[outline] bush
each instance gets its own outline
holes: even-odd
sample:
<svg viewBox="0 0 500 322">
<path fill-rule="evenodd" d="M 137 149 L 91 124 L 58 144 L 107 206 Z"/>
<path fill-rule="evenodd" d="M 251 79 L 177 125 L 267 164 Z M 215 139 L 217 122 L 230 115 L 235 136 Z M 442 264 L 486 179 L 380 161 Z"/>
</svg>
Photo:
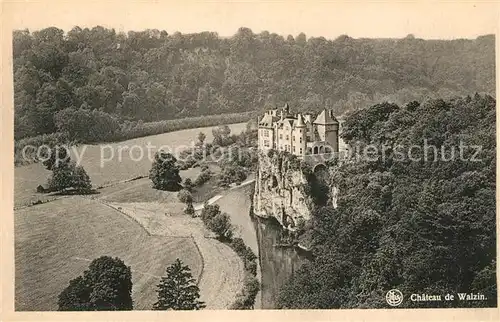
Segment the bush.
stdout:
<svg viewBox="0 0 500 322">
<path fill-rule="evenodd" d="M 217 238 L 231 240 L 233 233 L 233 227 L 231 223 L 229 215 L 226 213 L 217 213 L 211 220 L 207 221 L 207 227 L 217 235 Z"/>
<path fill-rule="evenodd" d="M 202 171 L 195 180 L 195 184 L 196 186 L 200 186 L 207 182 L 211 179 L 213 174 L 212 173 L 210 170 L 205 170 L 207 171 Z"/>
<path fill-rule="evenodd" d="M 195 212 L 194 207 L 192 202 L 188 202 L 185 211 L 184 209 L 184 213 L 193 217 L 195 216 Z"/>
<path fill-rule="evenodd" d="M 260 289 L 260 284 L 258 280 L 254 277 L 250 275 L 246 275 L 245 278 L 243 288 L 241 292 L 237 294 L 235 302 L 231 305 L 231 309 L 252 309 L 255 304 L 255 299 Z"/>
<path fill-rule="evenodd" d="M 233 232 L 232 230 L 233 228 L 231 224 L 229 215 L 225 213 L 221 213 L 219 205 L 208 205 L 206 202 L 201 214 L 201 218 L 205 226 L 206 227 L 217 235 L 217 238 L 222 239 L 231 240 Z"/>
<path fill-rule="evenodd" d="M 246 246 L 242 238 L 236 237 L 237 238 L 233 238 L 230 245 L 233 250 L 239 255 L 242 257 L 244 257 L 240 255 L 245 253 L 243 252 L 246 252 Z"/>
<path fill-rule="evenodd" d="M 209 221 L 211 220 L 217 215 L 221 213 L 219 205 L 215 204 L 211 205 L 205 203 L 201 213 L 201 218 L 204 224 L 208 226 Z"/>
<path fill-rule="evenodd" d="M 177 196 L 180 202 L 188 204 L 193 202 L 193 197 L 191 193 L 191 192 L 186 189 L 183 189 L 178 192 Z"/>
<path fill-rule="evenodd" d="M 247 170 L 241 166 L 231 164 L 227 164 L 223 166 L 221 173 L 220 173 L 217 178 L 218 185 L 222 187 L 226 187 L 233 183 L 240 184 L 247 178 Z"/>
<path fill-rule="evenodd" d="M 186 178 L 183 185 L 185 190 L 190 191 L 188 192 L 192 192 L 193 188 L 193 184 L 191 179 L 190 178 Z"/>
</svg>

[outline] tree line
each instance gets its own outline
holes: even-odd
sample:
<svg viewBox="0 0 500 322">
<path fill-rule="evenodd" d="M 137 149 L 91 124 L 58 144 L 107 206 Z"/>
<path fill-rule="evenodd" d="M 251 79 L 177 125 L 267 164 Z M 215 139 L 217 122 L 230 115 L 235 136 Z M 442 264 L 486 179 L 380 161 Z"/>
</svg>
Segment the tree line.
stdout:
<svg viewBox="0 0 500 322">
<path fill-rule="evenodd" d="M 213 32 L 185 34 L 157 30 L 131 31 L 126 34 L 96 25 L 92 28 L 75 27 L 67 32 L 54 27 L 35 31 L 17 30 L 13 33 L 15 131 L 16 140 L 40 135 L 69 131 L 73 137 L 85 136 L 89 129 L 117 129 L 117 121 L 125 130 L 133 122 L 148 122 L 218 114 L 248 112 L 283 104 L 287 102 L 301 110 L 316 111 L 326 106 L 333 107 L 338 115 L 381 100 L 406 102 L 429 95 L 445 97 L 472 92 L 493 92 L 495 87 L 494 70 L 494 35 L 486 35 L 473 40 L 423 40 L 411 36 L 401 39 L 354 39 L 345 35 L 332 40 L 321 37 L 308 37 L 302 33 L 285 37 L 266 31 L 257 34 L 242 26 L 232 37 L 224 38 Z M 97 130 L 97 134 L 87 140 L 99 140 L 105 131 Z"/>
<path fill-rule="evenodd" d="M 451 100 L 432 100 L 425 102 L 412 102 L 402 106 L 389 103 L 377 104 L 353 113 L 346 118 L 342 135 L 347 144 L 378 147 L 378 152 L 365 159 L 344 161 L 330 168 L 331 180 L 327 184 L 338 188 L 337 208 L 333 208 L 331 203 L 315 209 L 308 229 L 314 259 L 300 268 L 281 291 L 278 305 L 282 308 L 380 308 L 389 307 L 384 297 L 388 290 L 396 288 L 404 294 L 442 294 L 464 292 L 485 294 L 485 301 L 461 301 L 415 302 L 406 299 L 399 307 L 497 307 L 496 262 L 496 215 L 495 211 L 496 171 L 496 143 L 495 139 L 496 101 L 490 95 L 477 95 Z M 424 138 L 431 145 L 445 151 L 445 158 L 433 158 L 434 150 L 412 149 L 413 159 L 423 158 L 425 153 L 433 157 L 424 162 L 398 158 L 395 146 L 422 146 Z M 482 146 L 475 162 L 470 159 L 477 150 L 471 146 Z M 462 144 L 466 147 L 460 157 L 458 147 Z M 388 147 L 383 155 L 382 145 Z M 451 158 L 453 147 L 456 155 Z"/>
</svg>

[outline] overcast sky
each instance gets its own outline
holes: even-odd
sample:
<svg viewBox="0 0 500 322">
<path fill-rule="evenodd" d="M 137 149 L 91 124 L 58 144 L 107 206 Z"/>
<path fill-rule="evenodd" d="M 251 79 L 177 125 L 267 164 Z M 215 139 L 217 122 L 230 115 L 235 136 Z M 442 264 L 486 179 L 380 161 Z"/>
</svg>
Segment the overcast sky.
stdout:
<svg viewBox="0 0 500 322">
<path fill-rule="evenodd" d="M 355 38 L 364 37 L 386 37 L 401 38 L 411 33 L 420 38 L 473 38 L 483 34 L 495 33 L 500 19 L 497 2 L 422 1 L 412 2 L 391 1 L 375 2 L 331 1 L 327 2 L 311 1 L 306 2 L 290 1 L 195 1 L 104 1 L 44 1 L 11 3 L 7 0 L 4 4 L 2 22 L 15 29 L 25 29 L 35 30 L 50 26 L 56 26 L 67 31 L 77 24 L 81 27 L 91 27 L 100 25 L 121 31 L 151 29 L 165 30 L 170 33 L 177 31 L 184 33 L 207 31 L 216 31 L 222 36 L 232 36 L 240 26 L 250 27 L 256 33 L 265 30 L 283 35 L 304 33 L 308 36 L 323 36 L 332 40 L 343 33 Z"/>
</svg>

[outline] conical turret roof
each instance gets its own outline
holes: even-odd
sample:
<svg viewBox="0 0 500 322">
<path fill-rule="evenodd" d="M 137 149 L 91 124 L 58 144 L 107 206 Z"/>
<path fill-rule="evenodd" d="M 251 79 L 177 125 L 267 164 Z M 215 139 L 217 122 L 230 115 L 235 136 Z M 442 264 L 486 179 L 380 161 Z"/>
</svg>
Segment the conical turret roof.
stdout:
<svg viewBox="0 0 500 322">
<path fill-rule="evenodd" d="M 295 127 L 304 127 L 306 126 L 303 120 L 302 114 L 299 113 L 297 116 L 297 121 Z"/>
<path fill-rule="evenodd" d="M 326 125 L 337 125 L 339 124 L 335 117 L 328 111 L 325 108 L 318 116 L 313 123 L 315 124 Z"/>
</svg>

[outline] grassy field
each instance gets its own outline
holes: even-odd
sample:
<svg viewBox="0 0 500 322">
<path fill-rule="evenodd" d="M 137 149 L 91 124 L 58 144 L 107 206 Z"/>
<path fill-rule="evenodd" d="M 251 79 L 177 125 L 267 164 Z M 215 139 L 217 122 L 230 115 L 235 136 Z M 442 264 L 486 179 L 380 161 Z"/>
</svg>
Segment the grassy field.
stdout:
<svg viewBox="0 0 500 322">
<path fill-rule="evenodd" d="M 15 303 L 16 310 L 57 310 L 57 296 L 68 284 L 70 280 L 83 273 L 90 261 L 102 255 L 117 256 L 133 269 L 133 289 L 134 309 L 150 309 L 156 298 L 155 288 L 160 276 L 165 273 L 165 268 L 178 257 L 191 267 L 194 276 L 199 276 L 202 270 L 202 258 L 192 238 L 152 236 L 134 220 L 105 205 L 92 200 L 77 197 L 63 199 L 40 205 L 15 211 L 15 264 L 16 270 Z"/>
<path fill-rule="evenodd" d="M 192 142 L 196 140 L 198 132 L 204 132 L 207 136 L 206 141 L 211 142 L 213 138 L 212 133 L 213 127 L 191 129 L 134 139 L 113 144 L 91 145 L 79 146 L 76 150 L 81 157 L 81 163 L 89 175 L 94 187 L 121 181 L 148 174 L 151 167 L 152 162 L 148 157 L 147 146 L 154 146 L 158 148 L 165 145 L 173 148 L 181 146 L 191 146 Z M 15 167 L 14 180 L 15 206 L 20 206 L 39 199 L 44 200 L 48 197 L 35 193 L 36 187 L 40 184 L 45 184 L 50 173 L 40 164 L 31 164 L 31 165 Z M 239 133 L 245 129 L 246 123 L 228 125 L 233 133 Z M 101 150 L 104 158 L 109 158 L 114 155 L 111 160 L 104 162 L 101 168 Z M 140 159 L 140 151 L 139 146 L 144 152 L 144 157 Z M 152 155 L 155 150 L 151 149 Z M 118 152 L 123 148 L 122 153 Z M 76 159 L 73 152 L 73 159 Z"/>
<path fill-rule="evenodd" d="M 185 205 L 178 202 L 169 204 L 145 202 L 118 203 L 114 202 L 109 205 L 123 212 L 135 220 L 153 235 L 174 237 L 181 236 L 192 236 L 203 258 L 203 272 L 199 281 L 201 299 L 206 303 L 207 309 L 226 309 L 234 302 L 236 295 L 242 288 L 244 275 L 243 263 L 236 253 L 228 246 L 212 238 L 207 237 L 212 235 L 204 228 L 200 219 L 181 214 Z"/>
<path fill-rule="evenodd" d="M 241 290 L 244 272 L 243 263 L 232 249 L 208 236 L 200 220 L 182 214 L 185 206 L 177 201 L 177 192 L 164 192 L 153 189 L 150 180 L 146 178 L 125 182 L 121 181 L 148 174 L 152 162 L 146 157 L 137 161 L 133 160 L 134 154 L 123 153 L 100 167 L 101 146 L 80 146 L 78 151 L 83 152 L 82 164 L 90 176 L 94 187 L 116 183 L 98 190 L 99 193 L 85 198 L 78 196 L 68 197 L 32 207 L 16 209 L 15 215 L 16 310 L 57 310 L 57 296 L 68 284 L 70 280 L 82 274 L 92 260 L 102 255 L 117 256 L 131 266 L 133 273 L 133 296 L 135 309 L 150 309 L 156 298 L 156 285 L 168 265 L 178 258 L 191 267 L 194 277 L 198 278 L 203 301 L 207 301 L 207 308 L 218 309 L 227 308 L 234 300 L 236 293 Z M 38 199 L 46 200 L 54 197 L 35 193 L 36 186 L 45 183 L 50 173 L 40 163 L 15 168 L 15 206 L 20 207 Z M 173 132 L 108 145 L 116 152 L 122 146 L 168 145 L 172 146 L 189 145 L 201 130 L 207 135 L 207 142 L 212 140 L 211 127 Z M 181 172 L 181 177 L 195 179 L 200 171 L 199 167 Z M 213 187 L 208 183 L 197 192 L 199 199 L 209 195 Z M 238 133 L 245 128 L 245 124 L 230 125 L 233 133 Z"/>
</svg>

